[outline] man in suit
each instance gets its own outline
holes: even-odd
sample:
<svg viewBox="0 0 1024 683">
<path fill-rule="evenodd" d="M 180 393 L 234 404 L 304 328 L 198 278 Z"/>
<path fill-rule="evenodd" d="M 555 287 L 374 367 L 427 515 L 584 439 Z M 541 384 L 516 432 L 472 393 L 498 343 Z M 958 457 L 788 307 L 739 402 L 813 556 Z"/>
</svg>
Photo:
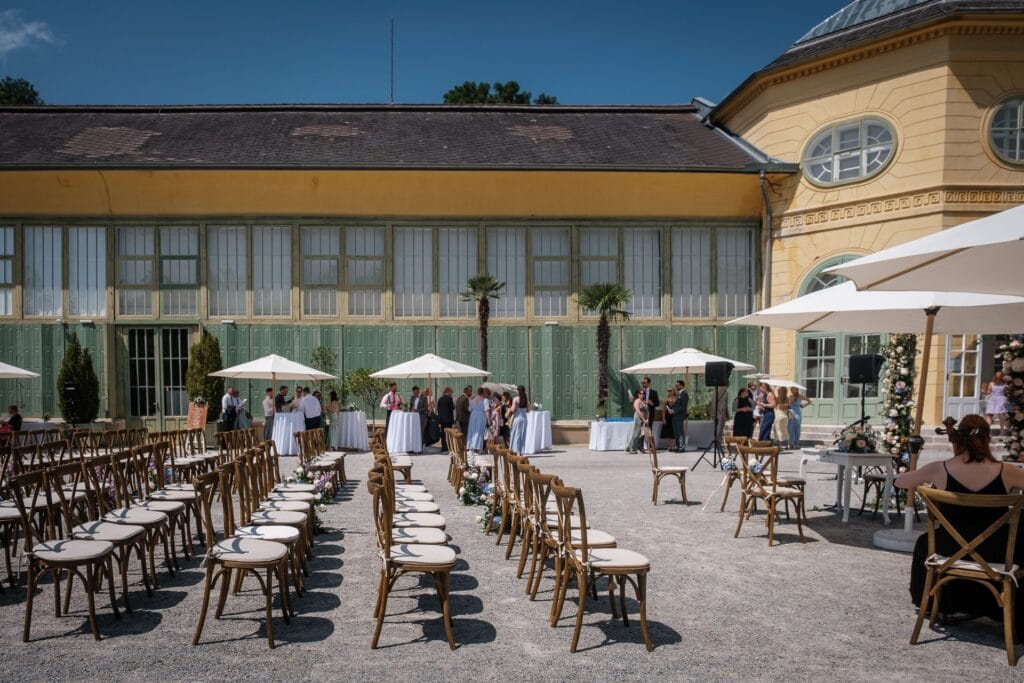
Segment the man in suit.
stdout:
<svg viewBox="0 0 1024 683">
<path fill-rule="evenodd" d="M 285 412 L 285 408 L 290 404 L 287 398 L 288 386 L 283 385 L 279 388 L 279 392 L 275 397 L 274 401 L 275 409 L 275 413 L 281 413 Z"/>
<path fill-rule="evenodd" d="M 455 405 L 451 387 L 444 387 L 443 394 L 437 401 L 437 409 L 438 417 L 442 430 L 441 447 L 443 452 L 448 452 L 447 436 L 444 429 L 453 427 L 455 420 Z"/>
<path fill-rule="evenodd" d="M 427 423 L 427 414 L 428 402 L 425 396 L 422 395 L 418 386 L 413 386 L 410 399 L 410 411 L 418 413 L 420 422 L 421 432 L 422 439 Z"/>
<path fill-rule="evenodd" d="M 660 404 L 658 394 L 651 386 L 651 378 L 644 376 L 641 381 L 641 393 L 644 400 L 648 407 L 648 411 L 647 424 L 648 428 L 652 428 L 655 417 L 656 409 Z"/>
<path fill-rule="evenodd" d="M 688 418 L 688 406 L 689 398 L 685 382 L 681 381 L 676 381 L 676 396 L 675 401 L 671 408 L 672 425 L 675 437 L 675 446 L 672 450 L 675 452 L 684 452 L 686 444 L 686 422 Z"/>
<path fill-rule="evenodd" d="M 470 416 L 470 407 L 469 402 L 472 395 L 472 387 L 466 386 L 461 394 L 455 401 L 455 420 L 458 424 L 459 428 L 463 435 L 467 435 Z"/>
</svg>

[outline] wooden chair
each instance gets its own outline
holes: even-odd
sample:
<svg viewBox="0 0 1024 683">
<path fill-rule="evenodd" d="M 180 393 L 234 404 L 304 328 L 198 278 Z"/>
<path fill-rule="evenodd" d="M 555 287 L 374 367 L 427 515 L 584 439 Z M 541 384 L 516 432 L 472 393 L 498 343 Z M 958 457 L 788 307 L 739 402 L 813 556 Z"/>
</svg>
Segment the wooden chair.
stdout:
<svg viewBox="0 0 1024 683">
<path fill-rule="evenodd" d="M 726 471 L 725 478 L 723 482 L 724 489 L 722 502 L 720 508 L 720 512 L 724 512 L 726 505 L 732 486 L 741 479 L 738 446 L 748 446 L 749 439 L 747 437 L 725 436 L 724 442 L 728 456 L 731 460 L 733 464 L 732 468 Z"/>
<path fill-rule="evenodd" d="M 518 538 L 524 533 L 525 519 L 527 513 L 525 495 L 525 488 L 524 479 L 517 466 L 521 464 L 530 464 L 527 457 L 512 454 L 510 451 L 505 458 L 509 465 L 506 471 L 509 476 L 509 487 L 511 496 L 509 503 L 509 523 L 508 528 L 509 538 L 506 545 L 505 559 L 510 559 L 513 548 Z"/>
<path fill-rule="evenodd" d="M 111 609 L 116 618 L 120 619 L 115 596 L 112 561 L 114 546 L 111 542 L 96 540 L 80 540 L 64 538 L 59 532 L 58 518 L 62 508 L 54 503 L 46 472 L 41 469 L 15 476 L 11 480 L 15 503 L 21 517 L 25 538 L 25 555 L 28 560 L 25 616 L 22 637 L 24 642 L 29 642 L 33 603 L 38 579 L 41 574 L 52 573 L 53 581 L 55 616 L 60 617 L 62 612 L 60 594 L 61 575 L 64 571 L 81 579 L 87 599 L 90 628 L 95 639 L 100 639 L 95 613 L 95 594 L 101 590 L 104 575 L 108 580 Z M 72 589 L 70 579 L 67 590 Z"/>
<path fill-rule="evenodd" d="M 560 537 L 565 545 L 565 560 L 556 590 L 556 611 L 552 618 L 552 626 L 558 623 L 566 598 L 568 585 L 572 577 L 576 579 L 579 596 L 575 626 L 570 651 L 576 652 L 585 611 L 586 597 L 593 584 L 602 576 L 607 578 L 613 619 L 617 617 L 613 598 L 616 586 L 619 590 L 619 605 L 624 625 L 629 626 L 625 606 L 625 585 L 629 582 L 633 586 L 639 606 L 640 626 L 646 649 L 650 652 L 653 648 L 648 629 L 646 614 L 646 578 L 651 566 L 649 560 L 641 554 L 622 548 L 595 548 L 589 544 L 586 516 L 582 493 L 579 489 L 562 486 L 552 482 L 551 490 L 557 501 Z M 571 520 L 578 515 L 581 522 L 578 536 L 573 535 L 574 530 Z"/>
<path fill-rule="evenodd" d="M 1014 562 L 1014 553 L 1021 513 L 1024 508 L 1024 495 L 989 495 L 956 493 L 918 486 L 917 491 L 924 501 L 928 512 L 928 556 L 925 561 L 926 573 L 925 585 L 913 633 L 910 642 L 916 645 L 926 613 L 930 610 L 929 627 L 933 626 L 938 614 L 943 586 L 952 581 L 963 580 L 975 582 L 988 588 L 1003 611 L 1003 624 L 1005 645 L 1009 666 L 1016 666 L 1017 659 L 1014 628 L 1016 587 L 1024 573 L 1024 569 Z M 1004 511 L 1001 515 L 979 534 L 972 538 L 965 538 L 941 511 L 944 505 L 969 507 Z M 1002 563 L 986 560 L 979 551 L 981 545 L 1005 526 L 1007 530 L 1007 543 Z M 950 557 L 938 554 L 936 548 L 936 526 L 940 524 L 960 547 Z"/>
<path fill-rule="evenodd" d="M 455 649 L 450 610 L 450 575 L 457 562 L 456 552 L 446 545 L 409 543 L 397 544 L 393 543 L 393 503 L 392 472 L 386 468 L 382 484 L 372 489 L 374 522 L 378 547 L 381 559 L 377 602 L 374 614 L 376 624 L 370 647 L 376 650 L 382 628 L 390 592 L 398 578 L 407 573 L 425 574 L 431 577 L 434 583 L 441 609 L 443 624 L 450 649 Z"/>
<path fill-rule="evenodd" d="M 223 504 L 230 507 L 231 491 L 227 486 L 221 484 L 220 472 L 212 472 L 193 478 L 193 484 L 201 500 L 207 552 L 203 599 L 201 610 L 193 640 L 193 646 L 198 645 L 207 614 L 211 592 L 217 581 L 221 582 L 215 617 L 219 619 L 222 615 L 233 573 L 238 572 L 240 577 L 250 573 L 257 577 L 265 598 L 266 628 L 269 647 L 275 647 L 273 631 L 273 583 L 276 575 L 280 597 L 280 608 L 285 624 L 290 623 L 288 594 L 286 580 L 288 549 L 281 543 L 266 540 L 231 536 L 226 526 L 224 539 L 217 543 L 212 515 L 213 498 L 219 493 Z M 230 517 L 225 514 L 225 524 L 230 524 Z"/>
<path fill-rule="evenodd" d="M 777 480 L 777 466 L 779 451 L 778 447 L 748 447 L 738 446 L 739 464 L 741 468 L 741 499 L 738 524 L 733 538 L 738 537 L 745 518 L 749 518 L 756 506 L 758 500 L 763 500 L 767 507 L 768 544 L 770 548 L 773 543 L 776 517 L 779 501 L 793 501 L 796 509 L 796 518 L 801 542 L 806 542 L 802 528 L 806 520 L 803 491 L 795 488 L 780 487 Z"/>
<path fill-rule="evenodd" d="M 653 478 L 652 504 L 656 505 L 659 487 L 661 480 L 666 477 L 676 477 L 679 482 L 682 497 L 684 504 L 688 503 L 686 488 L 686 475 L 690 468 L 683 466 L 659 466 L 657 450 L 655 440 L 649 429 L 645 429 L 645 439 L 649 453 L 649 457 Z"/>
</svg>

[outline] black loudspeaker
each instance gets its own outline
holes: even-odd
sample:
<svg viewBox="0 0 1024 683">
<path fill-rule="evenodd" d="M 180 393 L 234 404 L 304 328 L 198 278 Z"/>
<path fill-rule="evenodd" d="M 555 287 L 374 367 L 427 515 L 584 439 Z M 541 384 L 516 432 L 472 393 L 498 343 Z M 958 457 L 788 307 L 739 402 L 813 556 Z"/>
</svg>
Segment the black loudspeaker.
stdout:
<svg viewBox="0 0 1024 683">
<path fill-rule="evenodd" d="M 730 377 L 733 369 L 733 363 L 726 361 L 719 361 L 717 362 L 708 362 L 705 367 L 705 386 L 712 387 L 719 387 L 728 386 Z"/>
<path fill-rule="evenodd" d="M 866 355 L 852 355 L 849 359 L 849 382 L 855 384 L 877 384 L 880 371 L 884 360 L 882 355 L 874 354 L 868 354 Z"/>
</svg>

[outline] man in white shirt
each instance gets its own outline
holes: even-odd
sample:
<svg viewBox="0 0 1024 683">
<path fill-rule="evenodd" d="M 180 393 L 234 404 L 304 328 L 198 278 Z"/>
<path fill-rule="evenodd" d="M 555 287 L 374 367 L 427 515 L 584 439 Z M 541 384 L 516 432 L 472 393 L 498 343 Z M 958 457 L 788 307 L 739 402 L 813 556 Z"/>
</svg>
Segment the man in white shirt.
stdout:
<svg viewBox="0 0 1024 683">
<path fill-rule="evenodd" d="M 275 412 L 275 401 L 273 388 L 271 387 L 266 390 L 265 398 L 263 402 L 264 419 L 263 436 L 264 441 L 271 440 L 273 431 L 273 424 Z"/>
<path fill-rule="evenodd" d="M 235 396 L 233 386 L 227 386 L 222 401 L 222 406 L 221 419 L 225 426 L 225 431 L 231 431 L 236 428 L 236 424 L 238 412 L 241 406 L 241 401 Z"/>
<path fill-rule="evenodd" d="M 397 383 L 391 383 L 388 392 L 381 398 L 380 407 L 385 410 L 386 420 L 385 432 L 388 430 L 392 412 L 401 410 L 402 402 L 401 396 L 397 393 Z"/>
<path fill-rule="evenodd" d="M 305 429 L 308 431 L 320 428 L 322 411 L 320 401 L 313 396 L 307 386 L 302 393 L 302 397 L 300 401 L 300 409 L 302 410 L 305 420 Z"/>
</svg>

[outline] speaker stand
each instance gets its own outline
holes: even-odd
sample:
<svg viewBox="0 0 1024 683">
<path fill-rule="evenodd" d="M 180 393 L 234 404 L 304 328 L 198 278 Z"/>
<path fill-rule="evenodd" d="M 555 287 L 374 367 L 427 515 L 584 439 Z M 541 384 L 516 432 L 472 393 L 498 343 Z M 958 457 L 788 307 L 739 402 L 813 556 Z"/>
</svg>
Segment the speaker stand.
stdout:
<svg viewBox="0 0 1024 683">
<path fill-rule="evenodd" d="M 715 411 L 713 423 L 713 440 L 704 450 L 692 468 L 695 471 L 700 462 L 705 460 L 710 451 L 712 455 L 710 463 L 713 468 L 719 468 L 725 457 L 725 450 L 719 440 L 719 408 L 720 394 L 719 387 L 715 386 Z"/>
</svg>

